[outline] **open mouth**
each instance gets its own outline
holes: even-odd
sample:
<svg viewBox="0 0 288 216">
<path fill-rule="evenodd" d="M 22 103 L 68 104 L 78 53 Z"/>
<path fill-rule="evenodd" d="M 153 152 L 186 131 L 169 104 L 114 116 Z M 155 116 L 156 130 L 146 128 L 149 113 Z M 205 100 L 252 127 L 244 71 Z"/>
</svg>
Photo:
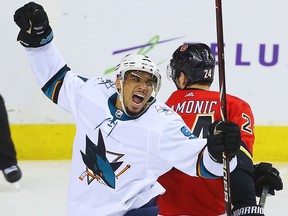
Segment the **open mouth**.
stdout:
<svg viewBox="0 0 288 216">
<path fill-rule="evenodd" d="M 144 96 L 139 94 L 133 94 L 132 99 L 132 100 L 136 105 L 140 105 L 143 101 L 144 100 Z"/>
</svg>

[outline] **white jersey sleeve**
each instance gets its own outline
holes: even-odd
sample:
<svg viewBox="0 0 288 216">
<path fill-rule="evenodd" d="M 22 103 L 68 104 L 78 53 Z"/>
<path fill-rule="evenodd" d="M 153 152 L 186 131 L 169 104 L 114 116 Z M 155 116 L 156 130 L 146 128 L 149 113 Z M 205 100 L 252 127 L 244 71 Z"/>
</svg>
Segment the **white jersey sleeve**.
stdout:
<svg viewBox="0 0 288 216">
<path fill-rule="evenodd" d="M 147 123 L 152 131 L 153 129 L 159 133 L 160 140 L 158 145 L 153 149 L 162 160 L 162 163 L 166 163 L 169 167 L 174 167 L 192 176 L 200 176 L 208 178 L 214 178 L 217 176 L 223 176 L 223 165 L 215 162 L 211 159 L 205 146 L 207 141 L 206 139 L 199 139 L 195 137 L 183 121 L 182 118 L 169 107 L 162 103 L 156 103 L 151 106 L 147 115 L 151 115 L 148 119 L 151 123 Z M 232 171 L 236 166 L 236 159 L 233 159 L 230 163 Z M 155 119 L 152 124 L 150 119 Z"/>
<path fill-rule="evenodd" d="M 174 164 L 174 167 L 192 176 L 199 176 L 207 178 L 212 178 L 216 176 L 223 176 L 223 164 L 217 163 L 212 160 L 206 147 L 207 139 L 199 139 L 193 135 L 189 128 L 177 117 L 177 121 L 170 122 L 165 130 L 165 134 L 161 143 L 162 155 Z M 234 170 L 237 164 L 235 157 L 230 164 L 232 170 Z M 192 167 L 196 167 L 196 170 L 190 168 Z"/>
<path fill-rule="evenodd" d="M 46 45 L 38 48 L 25 48 L 28 57 L 34 74 L 37 82 L 40 88 L 41 87 L 42 88 L 47 82 L 49 80 L 62 68 L 66 65 L 62 57 L 57 49 L 53 43 L 50 43 Z"/>
<path fill-rule="evenodd" d="M 77 92 L 81 89 L 83 85 L 87 80 L 87 79 L 77 75 L 78 74 L 73 73 L 70 69 L 65 63 L 61 55 L 58 50 L 53 43 L 51 43 L 39 48 L 26 48 L 26 51 L 31 64 L 33 73 L 39 86 L 45 95 L 51 100 L 67 111 L 73 113 L 76 107 L 78 101 L 77 96 L 78 96 Z"/>
</svg>

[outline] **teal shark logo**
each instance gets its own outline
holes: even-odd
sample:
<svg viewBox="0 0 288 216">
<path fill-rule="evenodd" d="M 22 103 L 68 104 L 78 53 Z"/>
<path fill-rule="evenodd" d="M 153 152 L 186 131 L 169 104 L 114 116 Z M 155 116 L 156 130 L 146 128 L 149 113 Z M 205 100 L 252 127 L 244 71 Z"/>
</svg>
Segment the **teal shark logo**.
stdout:
<svg viewBox="0 0 288 216">
<path fill-rule="evenodd" d="M 84 163 L 85 163 L 86 167 L 86 171 L 85 171 L 80 175 L 79 179 L 82 180 L 86 177 L 87 177 L 87 181 L 89 185 L 94 179 L 95 179 L 100 182 L 114 189 L 115 189 L 115 179 L 118 177 L 115 175 L 115 171 L 122 165 L 123 161 L 116 161 L 114 160 L 110 163 L 106 156 L 106 149 L 101 130 L 99 130 L 98 135 L 98 144 L 96 145 L 90 140 L 88 136 L 86 136 L 86 150 L 84 154 L 81 150 L 80 150 L 82 157 Z"/>
</svg>

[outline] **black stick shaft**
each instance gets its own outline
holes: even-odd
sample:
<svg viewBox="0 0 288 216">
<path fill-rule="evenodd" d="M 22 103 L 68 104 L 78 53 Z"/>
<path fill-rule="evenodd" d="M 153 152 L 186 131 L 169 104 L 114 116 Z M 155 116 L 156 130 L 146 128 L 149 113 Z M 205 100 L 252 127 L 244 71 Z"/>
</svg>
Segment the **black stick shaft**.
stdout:
<svg viewBox="0 0 288 216">
<path fill-rule="evenodd" d="M 268 196 L 269 187 L 270 186 L 264 185 L 263 188 L 259 201 L 259 205 L 264 208 L 266 202 L 267 194 Z"/>
<path fill-rule="evenodd" d="M 219 78 L 220 98 L 221 108 L 220 113 L 221 111 L 221 117 L 223 121 L 227 120 L 226 96 L 226 92 L 225 71 L 224 46 L 223 31 L 222 10 L 222 5 L 221 0 L 215 0 L 216 6 L 216 16 L 217 32 L 217 36 L 218 58 Z M 224 192 L 226 208 L 226 212 L 228 216 L 232 216 L 231 205 L 230 180 L 230 175 L 229 154 L 227 153 L 223 153 L 223 168 L 224 176 L 223 174 L 224 188 Z"/>
</svg>

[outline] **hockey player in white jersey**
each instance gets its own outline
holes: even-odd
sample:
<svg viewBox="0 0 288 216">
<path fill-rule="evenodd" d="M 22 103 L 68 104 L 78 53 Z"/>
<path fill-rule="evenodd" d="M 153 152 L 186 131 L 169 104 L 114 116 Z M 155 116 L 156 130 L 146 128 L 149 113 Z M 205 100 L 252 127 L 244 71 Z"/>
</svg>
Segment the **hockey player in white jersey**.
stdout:
<svg viewBox="0 0 288 216">
<path fill-rule="evenodd" d="M 73 145 L 71 172 L 68 199 L 68 216 L 93 215 L 105 216 L 112 215 L 118 216 L 127 215 L 157 215 L 157 206 L 154 206 L 154 198 L 166 191 L 157 181 L 158 177 L 174 167 L 190 175 L 211 178 L 223 176 L 223 168 L 221 156 L 224 151 L 228 152 L 233 156 L 240 148 L 240 133 L 239 128 L 235 123 L 218 121 L 211 125 L 208 139 L 197 139 L 189 130 L 179 115 L 163 103 L 155 100 L 161 84 L 161 78 L 157 66 L 149 57 L 137 54 L 132 54 L 125 56 L 116 69 L 117 77 L 115 82 L 102 78 L 96 78 L 86 79 L 73 72 L 67 65 L 52 42 L 53 34 L 46 13 L 41 5 L 31 2 L 16 10 L 14 20 L 20 28 L 17 40 L 24 46 L 31 64 L 33 72 L 40 87 L 44 94 L 55 103 L 72 114 L 76 125 L 76 133 Z M 236 163 L 235 156 L 230 162 L 231 170 L 235 169 Z"/>
</svg>

